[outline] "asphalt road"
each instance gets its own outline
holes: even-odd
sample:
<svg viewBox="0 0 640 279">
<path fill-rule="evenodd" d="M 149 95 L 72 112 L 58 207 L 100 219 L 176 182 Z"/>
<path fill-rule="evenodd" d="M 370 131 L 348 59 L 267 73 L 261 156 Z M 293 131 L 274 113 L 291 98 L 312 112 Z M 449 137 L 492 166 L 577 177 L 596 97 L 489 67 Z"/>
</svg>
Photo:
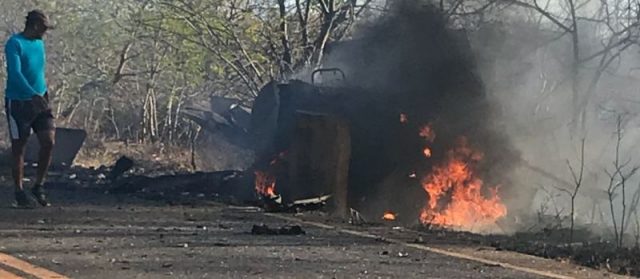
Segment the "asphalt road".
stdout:
<svg viewBox="0 0 640 279">
<path fill-rule="evenodd" d="M 4 182 L 0 190 L 0 279 L 14 273 L 19 278 L 55 278 L 55 275 L 47 275 L 46 271 L 51 271 L 69 278 L 330 278 L 545 278 L 534 274 L 500 266 L 414 248 L 398 242 L 390 242 L 330 228 L 324 228 L 268 215 L 254 208 L 231 207 L 220 203 L 195 206 L 171 206 L 133 198 L 109 196 L 96 191 L 51 189 L 53 207 L 29 210 L 9 208 L 13 197 L 11 188 Z M 254 224 L 265 224 L 271 227 L 300 224 L 307 234 L 295 236 L 258 236 L 250 233 Z M 13 257 L 37 266 L 17 265 L 2 259 Z M 36 267 L 43 268 L 39 274 Z M 284 218 L 297 218 L 290 215 Z"/>
</svg>

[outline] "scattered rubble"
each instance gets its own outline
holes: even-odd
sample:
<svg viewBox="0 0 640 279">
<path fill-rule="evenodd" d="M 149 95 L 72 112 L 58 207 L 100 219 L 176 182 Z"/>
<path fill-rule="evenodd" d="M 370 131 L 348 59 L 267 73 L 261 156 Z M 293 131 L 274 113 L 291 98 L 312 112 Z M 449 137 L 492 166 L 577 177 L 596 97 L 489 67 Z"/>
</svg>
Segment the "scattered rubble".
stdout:
<svg viewBox="0 0 640 279">
<path fill-rule="evenodd" d="M 218 172 L 201 172 L 195 173 L 163 175 L 156 177 L 150 177 L 139 175 L 123 178 L 109 187 L 108 192 L 115 194 L 132 194 L 149 199 L 176 202 L 192 200 L 212 199 L 225 197 L 230 198 L 234 198 L 239 201 L 251 200 L 251 191 L 242 188 L 242 184 L 243 172 L 237 171 L 220 171 Z"/>
<path fill-rule="evenodd" d="M 326 195 L 318 197 L 306 199 L 297 200 L 289 203 L 284 203 L 282 197 L 279 195 L 275 195 L 270 197 L 262 195 L 260 198 L 261 201 L 258 205 L 263 208 L 268 212 L 296 213 L 307 211 L 311 211 L 320 210 L 326 206 L 328 201 L 331 197 L 331 195 Z"/>
<path fill-rule="evenodd" d="M 368 223 L 364 217 L 356 210 L 352 208 L 349 209 L 350 213 L 349 223 L 353 225 L 364 225 Z"/>
<path fill-rule="evenodd" d="M 264 224 L 259 225 L 255 225 L 252 227 L 251 234 L 258 235 L 303 235 L 307 233 L 298 225 L 290 226 L 284 226 L 280 228 L 271 228 Z"/>
<path fill-rule="evenodd" d="M 109 179 L 113 181 L 134 167 L 134 161 L 126 156 L 121 156 L 116 162 L 112 169 L 111 170 L 109 177 Z"/>
</svg>

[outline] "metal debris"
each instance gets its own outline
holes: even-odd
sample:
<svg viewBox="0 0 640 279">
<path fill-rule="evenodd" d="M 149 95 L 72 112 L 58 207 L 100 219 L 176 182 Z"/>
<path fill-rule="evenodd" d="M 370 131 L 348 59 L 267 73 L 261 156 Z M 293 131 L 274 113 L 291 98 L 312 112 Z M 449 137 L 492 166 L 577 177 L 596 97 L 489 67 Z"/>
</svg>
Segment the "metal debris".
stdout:
<svg viewBox="0 0 640 279">
<path fill-rule="evenodd" d="M 367 222 L 361 214 L 356 210 L 352 208 L 350 208 L 350 214 L 349 223 L 355 225 L 362 225 L 367 224 Z"/>
</svg>

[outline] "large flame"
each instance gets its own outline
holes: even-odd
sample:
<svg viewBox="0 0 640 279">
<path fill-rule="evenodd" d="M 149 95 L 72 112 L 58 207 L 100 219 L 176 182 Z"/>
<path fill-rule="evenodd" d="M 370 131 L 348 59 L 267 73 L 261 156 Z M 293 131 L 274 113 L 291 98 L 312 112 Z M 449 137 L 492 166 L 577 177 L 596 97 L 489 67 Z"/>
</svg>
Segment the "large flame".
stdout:
<svg viewBox="0 0 640 279">
<path fill-rule="evenodd" d="M 420 217 L 422 223 L 469 231 L 483 229 L 493 225 L 500 218 L 506 215 L 507 210 L 497 193 L 497 188 L 488 188 L 488 193 L 483 193 L 483 181 L 474 174 L 475 167 L 483 159 L 483 154 L 470 148 L 465 138 L 460 138 L 453 149 L 447 152 L 444 161 L 434 166 L 430 174 L 423 179 L 422 185 L 428 196 L 428 202 L 422 211 Z M 423 128 L 420 135 L 429 140 L 433 140 L 435 136 L 431 127 Z"/>
<path fill-rule="evenodd" d="M 262 171 L 255 171 L 255 189 L 257 193 L 263 196 L 269 197 L 273 197 L 277 196 L 275 191 L 276 181 L 274 176 Z"/>
</svg>

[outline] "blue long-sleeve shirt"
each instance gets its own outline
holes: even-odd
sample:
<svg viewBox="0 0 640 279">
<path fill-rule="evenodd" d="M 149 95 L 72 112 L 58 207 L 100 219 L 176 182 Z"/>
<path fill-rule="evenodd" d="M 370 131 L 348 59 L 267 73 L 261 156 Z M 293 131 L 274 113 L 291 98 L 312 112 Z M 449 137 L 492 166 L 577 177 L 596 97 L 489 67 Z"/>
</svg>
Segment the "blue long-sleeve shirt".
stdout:
<svg viewBox="0 0 640 279">
<path fill-rule="evenodd" d="M 5 50 L 7 69 L 6 98 L 13 100 L 29 100 L 35 95 L 44 95 L 47 89 L 45 74 L 45 65 L 46 59 L 44 43 L 42 39 L 30 39 L 25 37 L 21 34 L 14 34 L 7 42 L 5 46 Z"/>
</svg>

